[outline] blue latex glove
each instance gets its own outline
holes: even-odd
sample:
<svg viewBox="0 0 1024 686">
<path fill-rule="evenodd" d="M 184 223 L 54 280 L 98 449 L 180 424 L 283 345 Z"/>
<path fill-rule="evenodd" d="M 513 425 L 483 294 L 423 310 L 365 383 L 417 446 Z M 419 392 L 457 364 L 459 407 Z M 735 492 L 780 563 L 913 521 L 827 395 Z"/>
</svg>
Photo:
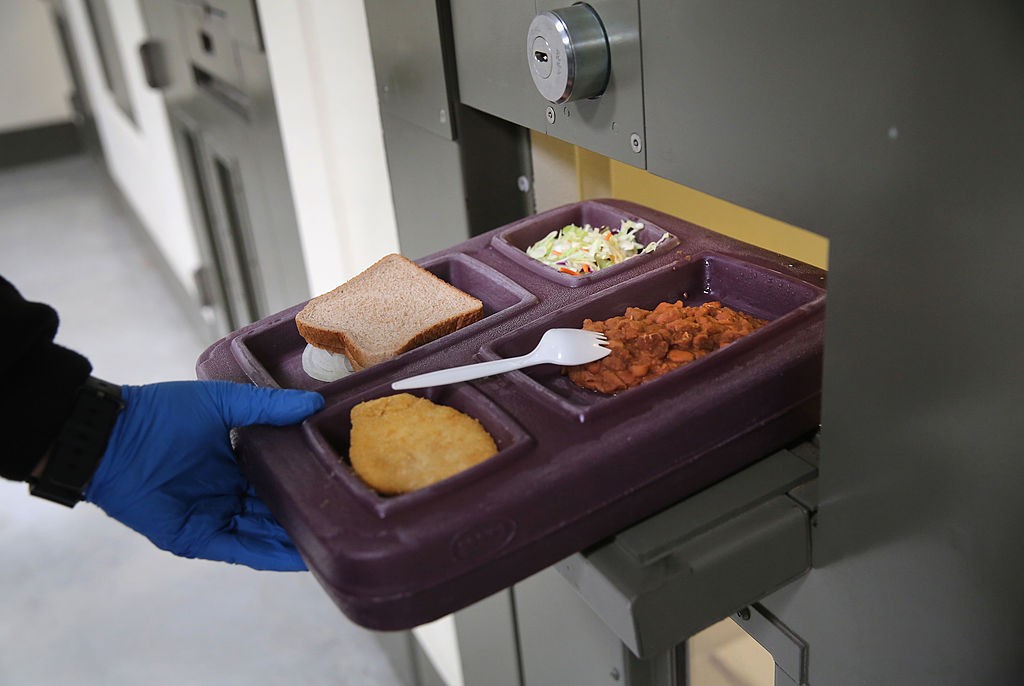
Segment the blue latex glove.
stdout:
<svg viewBox="0 0 1024 686">
<path fill-rule="evenodd" d="M 232 562 L 266 570 L 297 571 L 307 569 L 287 535 L 242 475 L 230 444 L 230 431 L 233 427 L 255 424 L 285 425 L 297 422 L 323 407 L 324 399 L 314 392 L 262 388 L 220 381 L 184 381 L 122 387 L 125 406 L 118 418 L 101 462 L 86 491 L 85 499 L 101 507 L 109 515 L 150 539 L 156 546 L 180 556 Z"/>
</svg>

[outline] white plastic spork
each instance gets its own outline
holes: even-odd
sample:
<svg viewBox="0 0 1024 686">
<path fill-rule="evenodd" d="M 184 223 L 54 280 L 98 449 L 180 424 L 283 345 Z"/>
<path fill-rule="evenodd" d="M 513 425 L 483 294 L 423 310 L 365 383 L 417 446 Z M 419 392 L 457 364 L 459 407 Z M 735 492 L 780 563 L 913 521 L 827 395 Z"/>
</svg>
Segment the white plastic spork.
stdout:
<svg viewBox="0 0 1024 686">
<path fill-rule="evenodd" d="M 392 389 L 401 390 L 443 385 L 485 377 L 539 364 L 556 364 L 567 366 L 583 364 L 601 359 L 612 352 L 603 345 L 607 340 L 604 334 L 580 329 L 557 328 L 546 331 L 533 351 L 522 356 L 473 364 L 421 374 L 397 381 L 392 384 Z"/>
</svg>

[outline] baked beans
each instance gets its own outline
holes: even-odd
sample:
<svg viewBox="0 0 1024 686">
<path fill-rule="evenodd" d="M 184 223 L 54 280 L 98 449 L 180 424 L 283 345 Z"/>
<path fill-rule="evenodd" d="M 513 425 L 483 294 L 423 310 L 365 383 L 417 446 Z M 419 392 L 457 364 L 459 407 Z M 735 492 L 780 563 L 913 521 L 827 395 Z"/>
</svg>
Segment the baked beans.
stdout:
<svg viewBox="0 0 1024 686">
<path fill-rule="evenodd" d="M 604 393 L 612 393 L 633 387 L 689 363 L 731 343 L 765 325 L 766 321 L 728 307 L 715 300 L 698 306 L 685 306 L 682 301 L 660 303 L 652 310 L 635 307 L 626 308 L 625 314 L 600 321 L 584 320 L 583 329 L 605 333 L 612 353 L 599 361 L 567 368 L 569 379 L 579 386 Z"/>
</svg>

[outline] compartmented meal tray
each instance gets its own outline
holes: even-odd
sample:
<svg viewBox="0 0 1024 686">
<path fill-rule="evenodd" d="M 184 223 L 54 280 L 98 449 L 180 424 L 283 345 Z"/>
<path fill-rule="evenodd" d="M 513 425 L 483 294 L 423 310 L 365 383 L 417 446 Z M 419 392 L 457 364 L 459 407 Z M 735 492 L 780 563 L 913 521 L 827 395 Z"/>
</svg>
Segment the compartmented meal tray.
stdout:
<svg viewBox="0 0 1024 686">
<path fill-rule="evenodd" d="M 238 431 L 237 450 L 244 470 L 293 539 L 313 573 L 340 608 L 360 625 L 385 631 L 412 627 L 465 607 L 700 490 L 818 428 L 825 293 L 824 272 L 637 205 L 620 201 L 587 201 L 539 214 L 467 241 L 418 262 L 486 304 L 482 321 L 383 363 L 326 384 L 307 377 L 300 366 L 304 343 L 292 321 L 301 304 L 236 332 L 210 347 L 196 365 L 200 378 L 220 378 L 271 386 L 314 389 L 326 396 L 326 408 L 297 427 L 245 427 Z M 626 391 L 608 395 L 576 387 L 556 366 L 540 366 L 469 382 L 411 392 L 476 417 L 498 445 L 497 455 L 448 479 L 409 494 L 385 497 L 371 490 L 352 469 L 348 459 L 351 408 L 359 402 L 392 394 L 390 382 L 421 372 L 529 352 L 549 327 L 581 327 L 584 319 L 599 320 L 678 299 L 690 306 L 715 301 L 769 321 L 764 327 L 711 354 Z M 643 222 L 645 242 L 670 234 L 654 251 L 585 277 L 573 277 L 532 261 L 524 252 L 529 243 L 569 223 L 615 225 L 623 218 Z"/>
</svg>

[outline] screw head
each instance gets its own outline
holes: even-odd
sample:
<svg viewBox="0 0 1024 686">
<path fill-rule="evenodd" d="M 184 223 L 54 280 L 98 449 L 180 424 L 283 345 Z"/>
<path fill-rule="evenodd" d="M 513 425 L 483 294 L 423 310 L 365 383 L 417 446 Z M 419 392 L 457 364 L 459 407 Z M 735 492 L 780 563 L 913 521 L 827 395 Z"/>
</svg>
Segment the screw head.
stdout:
<svg viewBox="0 0 1024 686">
<path fill-rule="evenodd" d="M 630 137 L 630 144 L 631 148 L 634 153 L 640 153 L 643 148 L 643 143 L 640 135 L 636 133 L 632 133 Z"/>
<path fill-rule="evenodd" d="M 750 608 L 744 607 L 736 613 L 738 617 L 743 620 L 749 620 L 751 616 Z"/>
<path fill-rule="evenodd" d="M 553 107 L 547 106 L 545 111 L 546 119 L 549 124 L 553 124 L 555 121 L 556 115 Z"/>
<path fill-rule="evenodd" d="M 528 177 L 524 175 L 520 175 L 517 179 L 517 186 L 520 191 L 524 193 L 530 191 L 530 181 Z"/>
</svg>

